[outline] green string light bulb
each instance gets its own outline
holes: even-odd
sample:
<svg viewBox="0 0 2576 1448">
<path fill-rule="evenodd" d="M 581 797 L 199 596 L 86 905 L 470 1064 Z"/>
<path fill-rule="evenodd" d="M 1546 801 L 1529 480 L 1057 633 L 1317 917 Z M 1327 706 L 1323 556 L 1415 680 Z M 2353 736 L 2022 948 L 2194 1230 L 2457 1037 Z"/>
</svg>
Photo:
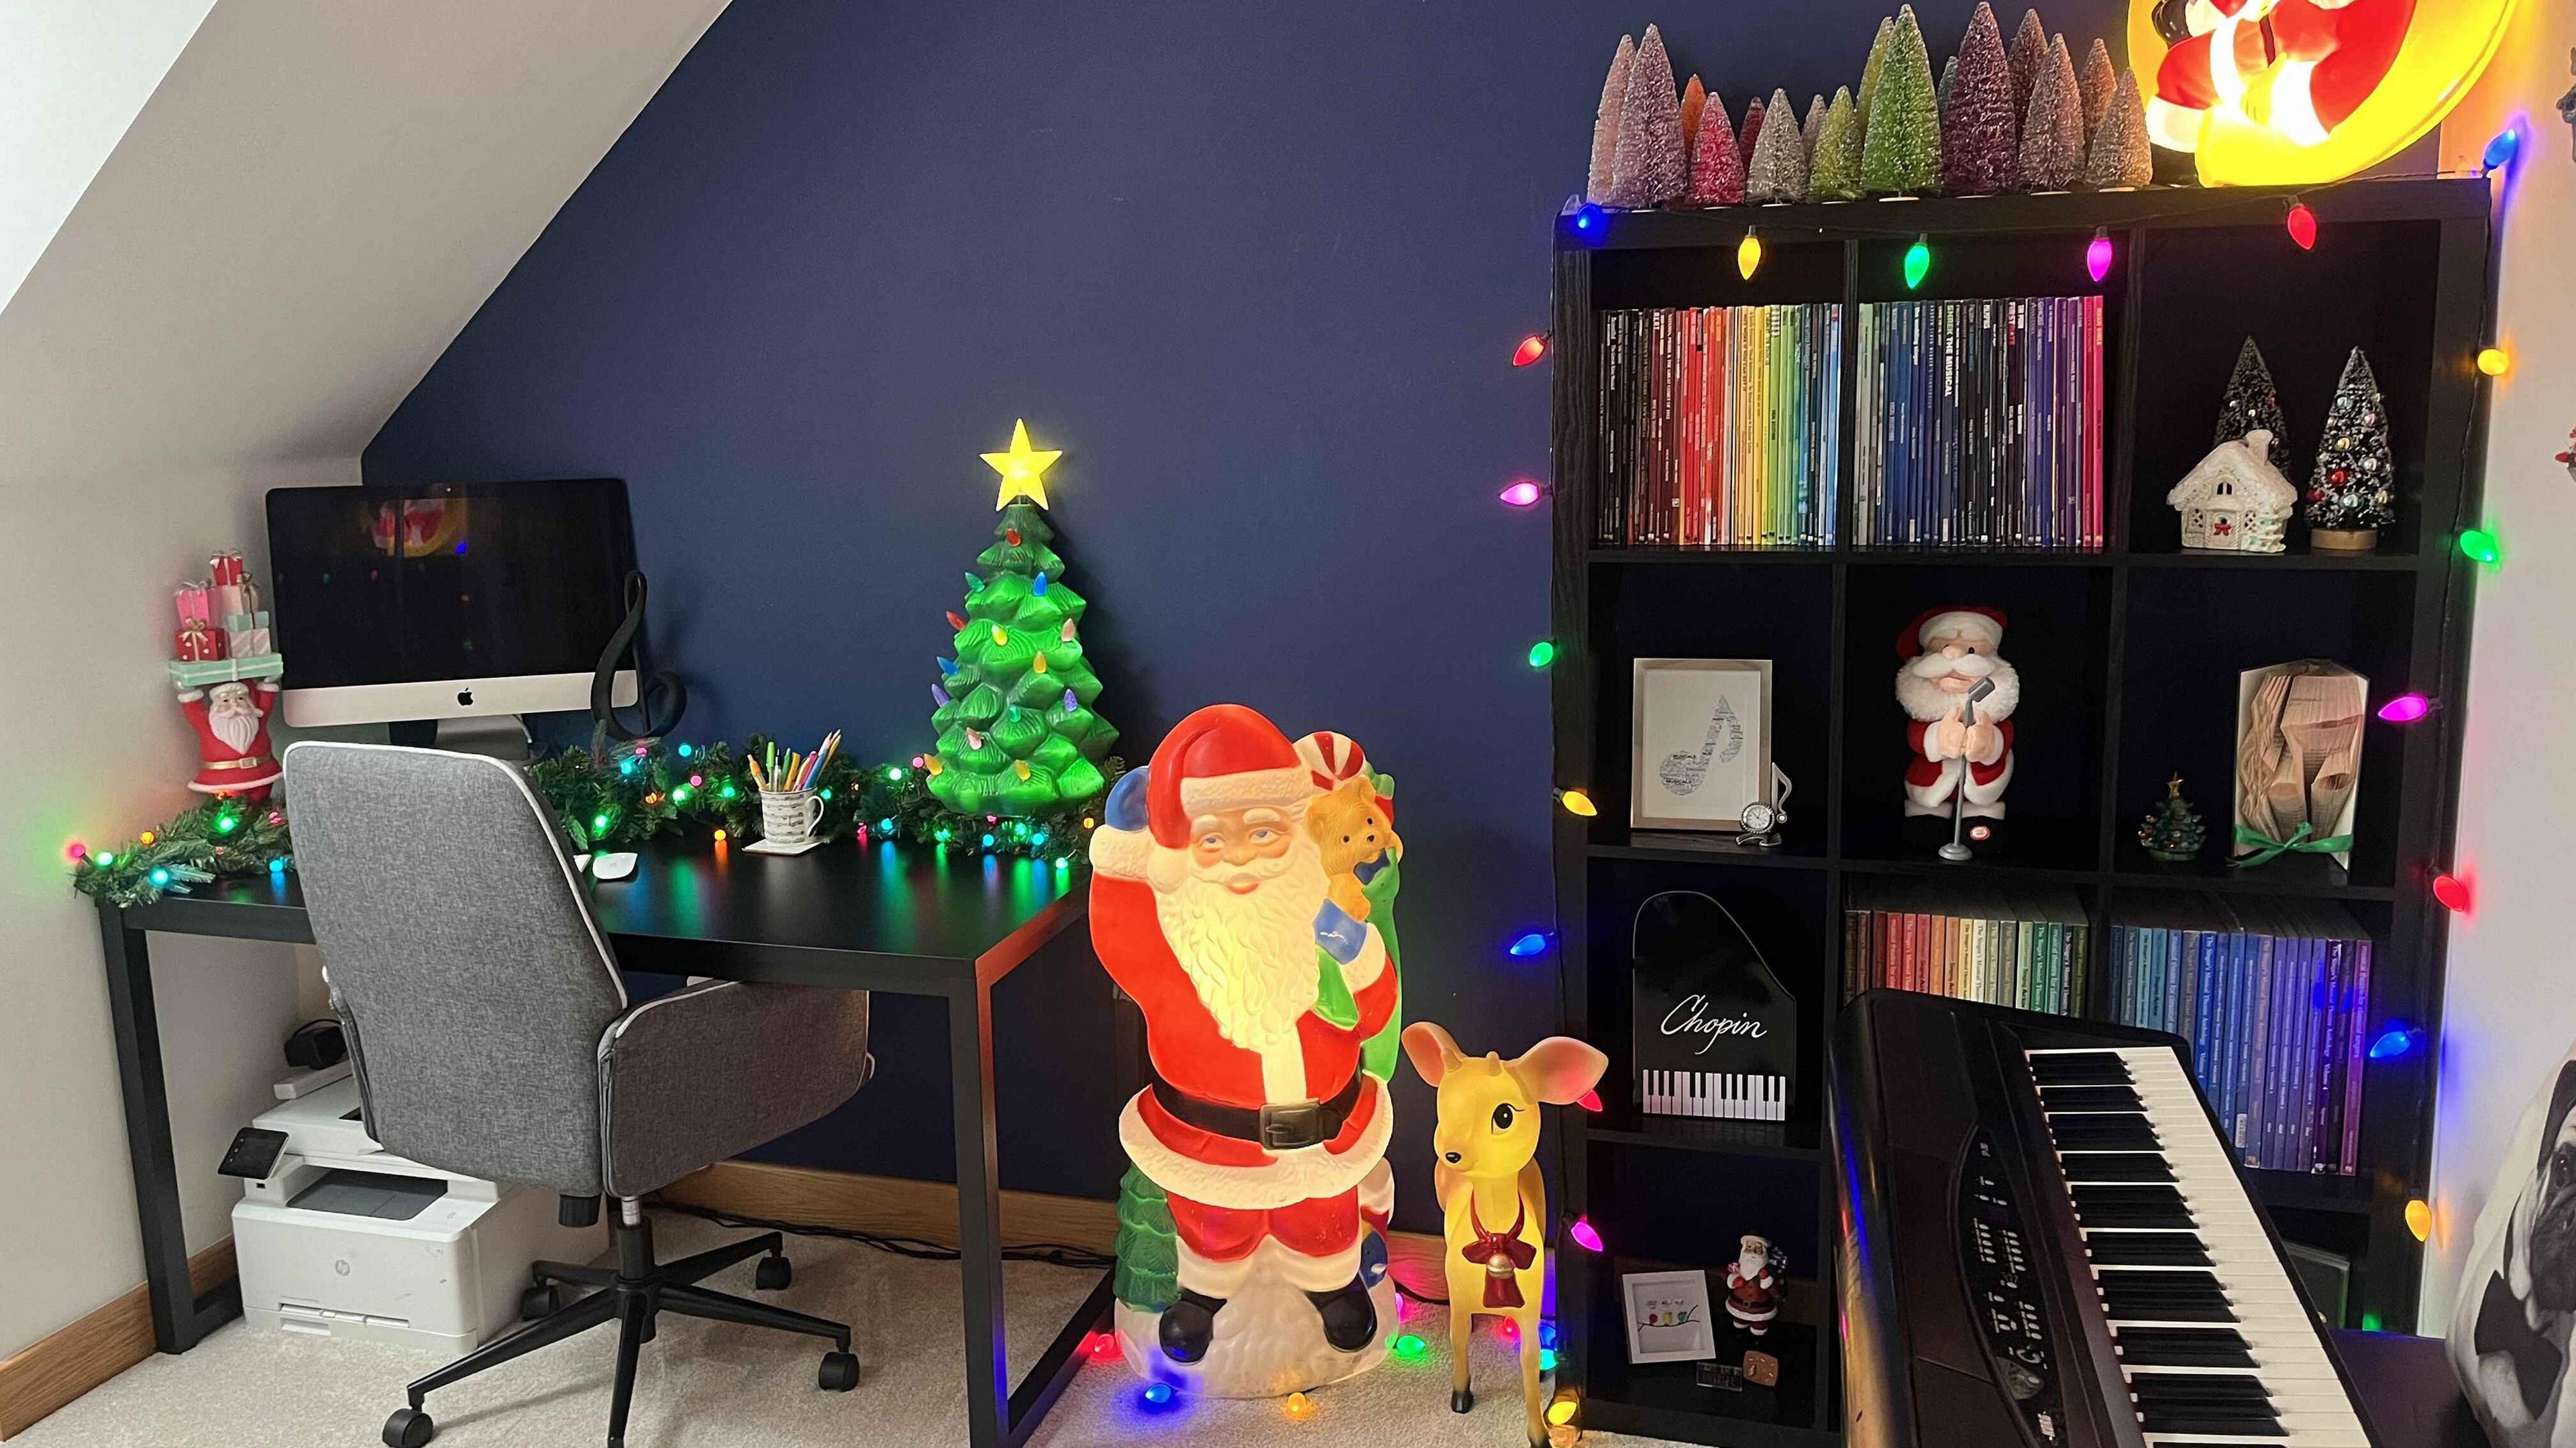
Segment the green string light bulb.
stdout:
<svg viewBox="0 0 2576 1448">
<path fill-rule="evenodd" d="M 2500 559 L 2499 543 L 2495 534 L 2485 529 L 2472 529 L 2462 533 L 2457 541 L 2460 551 L 2469 558 L 2481 564 L 2494 567 Z"/>
<path fill-rule="evenodd" d="M 1551 665 L 1556 655 L 1556 649 L 1552 641 L 1543 640 L 1534 644 L 1528 652 L 1527 659 L 1529 666 L 1535 670 L 1544 670 Z"/>
<path fill-rule="evenodd" d="M 1909 290 L 1917 290 L 1927 275 L 1931 262 L 1931 253 L 1926 238 L 1919 236 L 1906 251 L 1903 264 L 1905 284 Z"/>
</svg>

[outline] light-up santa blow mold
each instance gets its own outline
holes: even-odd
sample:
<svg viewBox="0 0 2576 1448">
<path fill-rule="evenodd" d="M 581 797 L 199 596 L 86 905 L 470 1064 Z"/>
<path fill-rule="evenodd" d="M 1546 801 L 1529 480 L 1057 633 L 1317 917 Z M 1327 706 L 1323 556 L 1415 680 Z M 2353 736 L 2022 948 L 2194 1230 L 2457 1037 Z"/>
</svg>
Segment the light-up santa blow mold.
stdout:
<svg viewBox="0 0 2576 1448">
<path fill-rule="evenodd" d="M 1216 705 L 1189 715 L 1109 795 L 1092 846 L 1092 935 L 1101 962 L 1144 1014 L 1151 1067 L 1149 1083 L 1121 1112 L 1120 1139 L 1132 1162 L 1119 1202 L 1116 1334 L 1128 1362 L 1144 1377 L 1216 1397 L 1274 1396 L 1337 1381 L 1377 1365 L 1397 1319 L 1383 1236 L 1392 1207 L 1392 1176 L 1383 1159 L 1392 1123 L 1384 1045 L 1400 1006 L 1390 918 L 1399 854 L 1387 781 L 1346 737 L 1320 733 L 1293 744 L 1268 719 L 1241 705 Z"/>
</svg>

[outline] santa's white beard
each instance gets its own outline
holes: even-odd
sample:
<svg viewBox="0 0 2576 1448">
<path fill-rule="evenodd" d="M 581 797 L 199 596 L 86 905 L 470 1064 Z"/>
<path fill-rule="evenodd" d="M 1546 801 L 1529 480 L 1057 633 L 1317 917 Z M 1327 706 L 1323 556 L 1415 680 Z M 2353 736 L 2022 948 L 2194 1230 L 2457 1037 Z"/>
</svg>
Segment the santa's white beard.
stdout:
<svg viewBox="0 0 2576 1448">
<path fill-rule="evenodd" d="M 1313 921 L 1328 895 L 1318 844 L 1300 827 L 1288 855 L 1240 867 L 1222 864 L 1203 874 L 1184 851 L 1157 847 L 1148 872 L 1166 941 L 1226 1040 L 1255 1052 L 1292 1044 L 1297 1023 L 1318 998 L 1318 950 Z M 1232 892 L 1225 881 L 1247 876 L 1263 881 L 1249 895 Z"/>
<path fill-rule="evenodd" d="M 2018 674 L 2010 663 L 1994 655 L 1965 655 L 1953 660 L 1934 653 L 1919 656 L 1901 668 L 1896 681 L 1897 698 L 1911 719 L 1928 722 L 1945 718 L 1954 710 L 1964 710 L 1965 694 L 1943 690 L 1935 680 L 1951 674 L 1991 678 L 1995 690 L 1975 707 L 1978 722 L 1993 723 L 2010 717 L 2018 701 Z"/>
<path fill-rule="evenodd" d="M 210 701 L 208 725 L 215 738 L 236 754 L 244 754 L 250 749 L 262 722 L 258 707 L 245 695 L 238 700 L 228 701 L 219 697 Z"/>
</svg>

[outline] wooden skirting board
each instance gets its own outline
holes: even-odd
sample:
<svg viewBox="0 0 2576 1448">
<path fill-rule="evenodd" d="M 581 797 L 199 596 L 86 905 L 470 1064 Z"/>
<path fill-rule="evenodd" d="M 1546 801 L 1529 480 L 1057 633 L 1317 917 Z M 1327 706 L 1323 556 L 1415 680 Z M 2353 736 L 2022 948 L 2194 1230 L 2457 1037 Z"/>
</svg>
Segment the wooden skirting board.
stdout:
<svg viewBox="0 0 2576 1448">
<path fill-rule="evenodd" d="M 156 1348 L 147 1289 L 141 1286 L 0 1362 L 0 1439 L 15 1437 L 59 1408 L 151 1356 Z M 190 1257 L 191 1291 L 198 1296 L 236 1276 L 233 1243 L 229 1237 Z"/>
<path fill-rule="evenodd" d="M 695 1172 L 659 1192 L 661 1200 L 738 1216 L 915 1238 L 950 1246 L 957 1245 L 957 1196 L 954 1184 L 733 1161 Z M 1005 1189 L 1001 1194 L 1002 1237 L 1007 1246 L 1054 1243 L 1107 1253 L 1114 1249 L 1117 1227 L 1115 1202 Z M 1388 1234 L 1391 1266 L 1401 1281 L 1436 1297 L 1443 1291 L 1439 1261 L 1442 1245 L 1437 1236 L 1398 1232 Z"/>
</svg>

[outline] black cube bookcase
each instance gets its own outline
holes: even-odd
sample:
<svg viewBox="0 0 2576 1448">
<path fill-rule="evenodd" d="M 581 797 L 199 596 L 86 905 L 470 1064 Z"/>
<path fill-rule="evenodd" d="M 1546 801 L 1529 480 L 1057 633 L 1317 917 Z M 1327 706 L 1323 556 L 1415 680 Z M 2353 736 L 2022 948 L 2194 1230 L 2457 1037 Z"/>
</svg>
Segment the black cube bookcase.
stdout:
<svg viewBox="0 0 2576 1448">
<path fill-rule="evenodd" d="M 1553 721 L 1556 784 L 1590 792 L 1597 818 L 1558 813 L 1553 846 L 1568 1028 L 1609 1052 L 1600 1113 L 1562 1112 L 1565 1214 L 1588 1216 L 1607 1251 L 1564 1250 L 1558 1286 L 1566 1383 L 1581 1393 L 1585 1427 L 1755 1448 L 1835 1442 L 1842 1419 L 1831 1259 L 1836 1205 L 1820 1141 L 1823 1054 L 1840 1001 L 1843 900 L 1872 876 L 1952 877 L 1982 888 L 2061 888 L 2082 901 L 2101 942 L 2116 903 L 2180 890 L 2337 901 L 2373 936 L 2372 1023 L 2405 1019 L 2438 1040 L 2447 916 L 2427 888 L 2451 858 L 2474 565 L 2454 545 L 2479 519 L 2486 391 L 2473 359 L 2489 332 L 2493 282 L 2490 182 L 2451 178 L 2365 181 L 2305 190 L 2158 188 L 2129 192 L 1621 213 L 1560 218 L 1553 277 Z M 1847 482 L 1835 548 L 1606 548 L 1597 542 L 1599 313 L 1616 308 L 1844 302 L 1843 479 L 1851 478 L 1857 303 L 1911 298 L 2085 295 L 2105 296 L 2106 546 L 2094 551 L 1854 548 Z M 1681 887 L 1725 901 L 1801 1004 L 1801 1063 L 1786 1124 L 1709 1123 L 1643 1115 L 1631 1101 L 1628 924 L 1646 896 Z M 2165 491 L 2204 454 L 2238 346 L 2259 339 L 2290 415 L 2289 453 L 2304 467 L 2346 354 L 2364 347 L 2386 399 L 2399 474 L 2397 519 L 2373 554 L 2315 553 L 2296 521 L 2284 556 L 2182 552 Z M 2413 690 L 2441 703 L 2420 723 L 2368 724 L 2352 867 L 2298 855 L 2243 872 L 2224 865 L 2237 672 L 2300 657 L 2333 657 L 2370 677 L 2372 705 Z M 1991 603 L 2011 613 L 2006 652 L 2023 674 L 2009 828 L 1970 864 L 1944 864 L 1898 826 L 1903 719 L 1893 699 L 1896 634 L 1924 606 Z M 1746 853 L 1720 838 L 1630 838 L 1630 661 L 1655 656 L 1770 658 L 1775 758 L 1796 784 L 1782 848 Z M 2359 1177 L 2248 1172 L 2284 1232 L 2353 1261 L 2348 1326 L 2413 1327 L 2420 1248 L 2403 1221 L 2430 1168 L 2434 1051 L 2368 1063 Z M 1673 1265 L 1722 1268 L 1743 1231 L 1762 1231 L 1790 1253 L 1791 1292 L 1765 1348 L 1784 1360 L 1779 1387 L 1734 1394 L 1697 1386 L 1691 1364 L 1628 1364 L 1618 1276 Z M 2177 769 L 2212 826 L 2212 847 L 2190 867 L 2151 862 L 2131 833 Z M 1904 287 L 1901 257 L 1919 235 L 1936 258 L 1920 291 Z M 2320 222 L 2315 250 L 2299 250 L 2282 223 L 2296 200 Z M 2093 284 L 2083 254 L 2097 228 L 2114 241 L 2113 269 Z M 1739 277 L 1735 250 L 1750 224 L 1766 248 L 1754 278 Z M 2098 969 L 2088 1015 L 2105 1008 Z"/>
</svg>

